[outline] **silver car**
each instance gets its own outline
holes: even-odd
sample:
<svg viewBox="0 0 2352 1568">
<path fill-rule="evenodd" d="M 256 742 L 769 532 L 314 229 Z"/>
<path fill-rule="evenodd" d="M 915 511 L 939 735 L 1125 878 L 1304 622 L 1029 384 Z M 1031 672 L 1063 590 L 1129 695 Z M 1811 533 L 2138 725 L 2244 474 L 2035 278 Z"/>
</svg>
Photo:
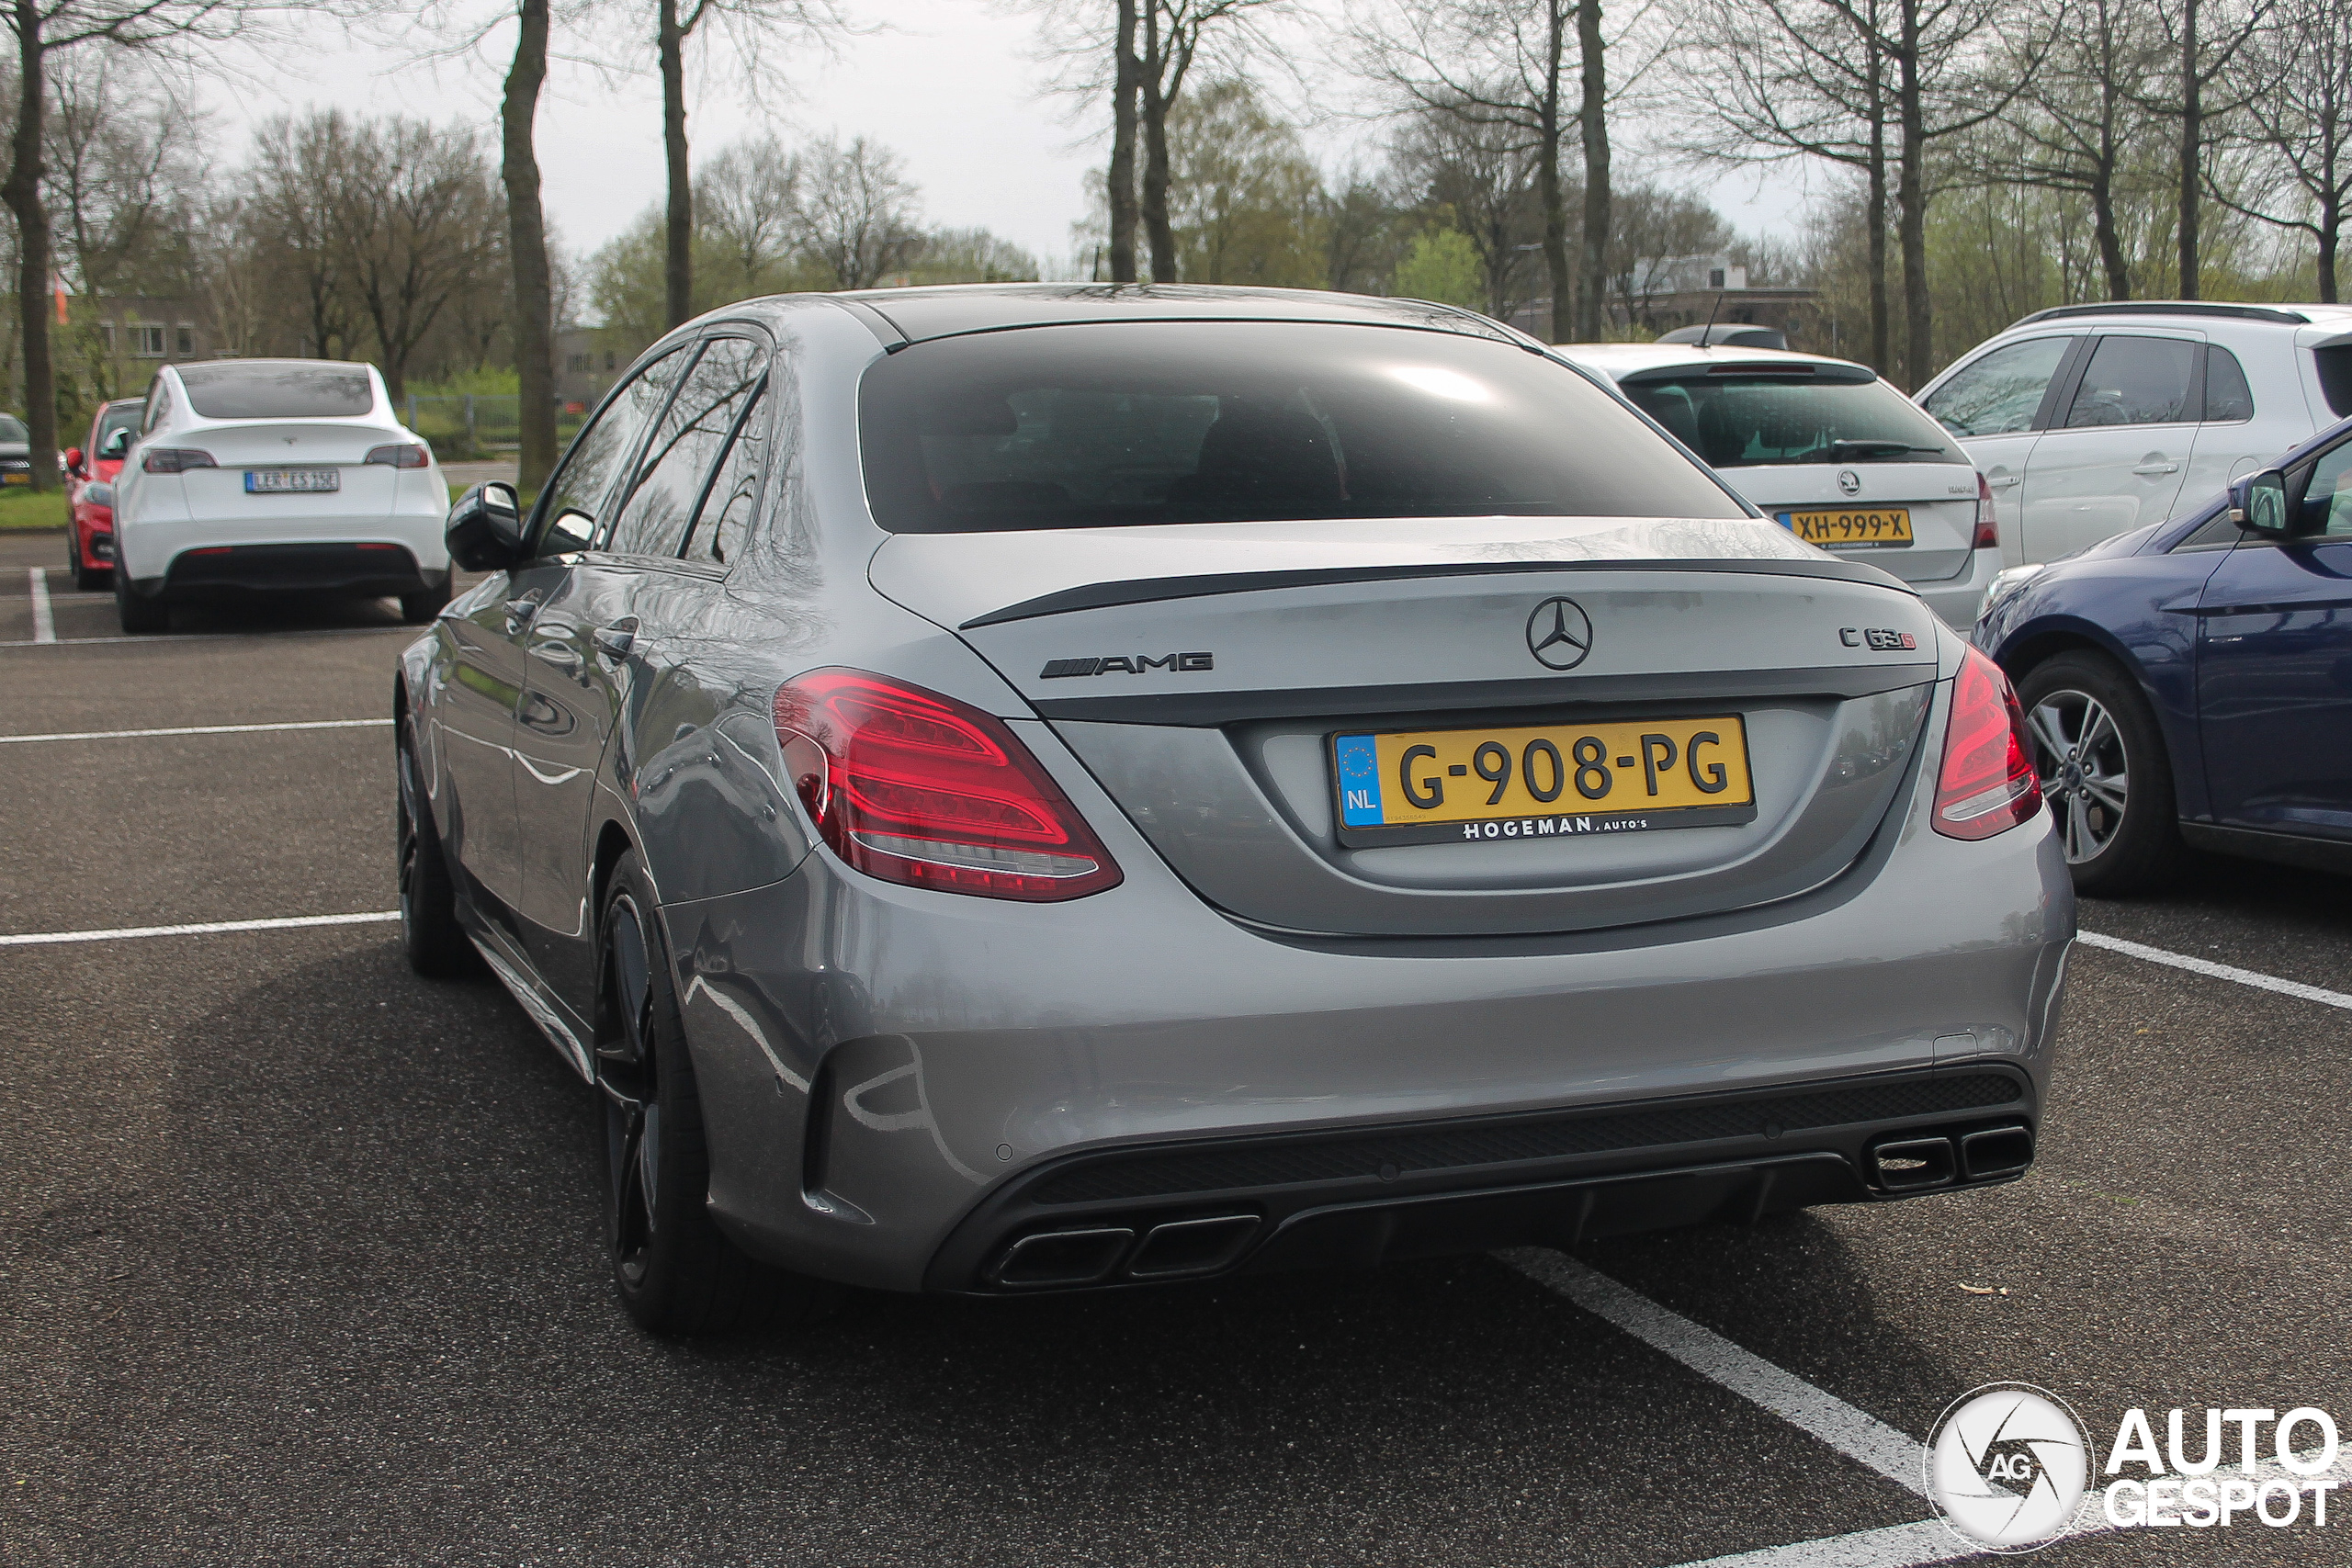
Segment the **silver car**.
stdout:
<svg viewBox="0 0 2352 1568">
<path fill-rule="evenodd" d="M 450 514 L 453 558 L 490 573 L 403 654 L 396 685 L 401 910 L 412 960 L 429 975 L 487 962 L 605 1107 L 610 1246 L 621 1300 L 647 1325 L 698 1332 L 820 1301 L 828 1284 L 985 1294 L 1110 1287 L 1550 1241 L 2002 1183 L 2032 1159 L 2074 907 L 2005 681 L 1894 577 L 1808 547 L 1743 502 L 1597 380 L 1491 321 L 1437 306 L 1273 290 L 1030 285 L 772 299 L 728 308 L 657 343 L 594 414 L 526 516 L 506 486 L 478 486 Z"/>
<path fill-rule="evenodd" d="M 1948 625 L 1971 626 L 1988 586 L 2004 566 L 1992 491 L 1960 443 L 1866 366 L 1824 356 L 1755 348 L 1660 343 L 1564 344 L 1556 352 L 1616 381 L 1622 391 L 1719 472 L 1724 481 L 1786 528 L 1838 555 L 1866 559 L 1911 584 Z"/>
</svg>

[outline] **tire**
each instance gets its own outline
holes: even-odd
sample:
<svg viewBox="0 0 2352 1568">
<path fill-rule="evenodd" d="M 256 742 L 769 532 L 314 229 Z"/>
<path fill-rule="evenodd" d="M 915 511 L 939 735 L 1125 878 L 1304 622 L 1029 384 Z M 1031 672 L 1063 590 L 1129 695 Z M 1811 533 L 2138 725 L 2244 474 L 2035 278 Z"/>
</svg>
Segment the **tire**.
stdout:
<svg viewBox="0 0 2352 1568">
<path fill-rule="evenodd" d="M 145 635 L 167 631 L 169 625 L 169 607 L 163 601 L 142 598 L 132 592 L 127 577 L 118 570 L 112 574 L 114 593 L 121 630 L 128 635 Z"/>
<path fill-rule="evenodd" d="M 598 993 L 595 1049 L 606 1153 L 605 1233 L 616 1291 L 627 1312 L 643 1328 L 668 1335 L 716 1335 L 758 1326 L 784 1318 L 807 1321 L 827 1310 L 834 1294 L 828 1287 L 767 1268 L 746 1256 L 719 1231 L 707 1212 L 708 1160 L 701 1108 L 650 886 L 633 850 L 623 856 L 611 874 L 599 924 Z"/>
<path fill-rule="evenodd" d="M 446 574 L 439 586 L 399 596 L 402 620 L 411 626 L 430 623 L 452 599 L 450 580 Z"/>
<path fill-rule="evenodd" d="M 419 775 L 411 729 L 404 721 L 396 749 L 395 835 L 400 908 L 404 948 L 410 964 L 417 974 L 433 978 L 458 978 L 478 974 L 481 963 L 458 918 L 453 880 Z"/>
<path fill-rule="evenodd" d="M 108 588 L 114 573 L 105 568 L 85 568 L 77 558 L 72 569 L 72 580 L 76 589 L 83 592 L 96 592 Z"/>
<path fill-rule="evenodd" d="M 2027 715 L 2032 757 L 2078 892 L 2090 896 L 2117 896 L 2159 886 L 2172 874 L 2181 852 L 2176 795 L 2167 751 L 2153 710 L 2135 680 L 2101 654 L 2070 651 L 2033 667 L 2019 684 L 2019 701 Z"/>
</svg>

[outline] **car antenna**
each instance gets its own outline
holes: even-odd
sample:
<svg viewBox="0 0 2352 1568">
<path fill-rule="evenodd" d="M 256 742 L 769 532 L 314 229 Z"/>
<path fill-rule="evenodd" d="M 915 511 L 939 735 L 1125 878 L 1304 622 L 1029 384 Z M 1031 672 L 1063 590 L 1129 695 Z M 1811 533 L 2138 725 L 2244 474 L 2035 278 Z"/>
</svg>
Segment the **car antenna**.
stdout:
<svg viewBox="0 0 2352 1568">
<path fill-rule="evenodd" d="M 1709 318 L 1702 330 L 1698 345 L 1702 348 L 1712 346 L 1711 340 L 1712 326 L 1719 310 L 1724 292 L 1719 289 L 1711 307 Z"/>
</svg>

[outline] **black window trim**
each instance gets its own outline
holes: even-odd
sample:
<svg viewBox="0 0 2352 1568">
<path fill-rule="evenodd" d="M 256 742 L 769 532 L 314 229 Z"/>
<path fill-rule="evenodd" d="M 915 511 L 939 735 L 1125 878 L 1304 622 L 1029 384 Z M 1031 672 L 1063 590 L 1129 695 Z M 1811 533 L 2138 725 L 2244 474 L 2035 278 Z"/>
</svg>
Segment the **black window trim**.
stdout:
<svg viewBox="0 0 2352 1568">
<path fill-rule="evenodd" d="M 669 354 L 689 349 L 697 355 L 707 333 L 699 332 L 675 343 L 656 342 L 614 385 L 597 403 L 551 468 L 535 501 L 526 532 L 525 562 L 554 558 L 542 556 L 539 550 L 545 529 L 550 520 L 549 507 L 560 482 L 581 443 L 623 391 L 631 386 L 641 372 Z M 677 389 L 674 384 L 662 404 L 632 446 L 629 460 L 622 471 L 633 478 L 637 459 L 650 431 L 666 411 Z M 586 553 L 607 526 L 602 518 L 595 520 L 599 536 L 592 536 L 591 545 L 559 554 L 569 555 Z"/>
<path fill-rule="evenodd" d="M 753 386 L 750 399 L 734 422 L 696 500 L 674 558 L 679 566 L 722 580 L 731 573 L 750 551 L 740 548 L 733 561 L 707 562 L 687 557 L 716 483 L 743 433 L 754 418 L 764 416 L 775 374 L 775 353 L 772 346 L 769 358 Z M 763 467 L 752 494 L 752 518 L 743 533 L 748 544 L 762 515 L 770 473 Z"/>
</svg>

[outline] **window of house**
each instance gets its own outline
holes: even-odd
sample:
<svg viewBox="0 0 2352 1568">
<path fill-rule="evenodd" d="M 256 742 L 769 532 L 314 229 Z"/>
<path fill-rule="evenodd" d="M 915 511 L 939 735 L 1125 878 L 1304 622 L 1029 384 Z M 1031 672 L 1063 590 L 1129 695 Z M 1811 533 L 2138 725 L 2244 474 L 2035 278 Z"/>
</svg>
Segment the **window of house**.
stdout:
<svg viewBox="0 0 2352 1568">
<path fill-rule="evenodd" d="M 1710 269 L 1708 287 L 1714 288 L 1723 288 L 1725 285 L 1726 273 L 1724 268 Z"/>
<path fill-rule="evenodd" d="M 196 354 L 194 327 L 191 323 L 180 323 L 175 329 L 175 355 L 181 357 L 191 357 Z"/>
<path fill-rule="evenodd" d="M 134 356 L 162 358 L 165 354 L 165 327 L 161 323 L 132 323 L 130 327 L 131 352 Z"/>
<path fill-rule="evenodd" d="M 609 350 L 605 356 L 605 369 L 608 372 L 616 369 L 616 355 Z"/>
<path fill-rule="evenodd" d="M 101 321 L 98 324 L 103 348 L 109 356 L 113 355 L 116 345 L 115 324 L 110 321 Z"/>
</svg>

